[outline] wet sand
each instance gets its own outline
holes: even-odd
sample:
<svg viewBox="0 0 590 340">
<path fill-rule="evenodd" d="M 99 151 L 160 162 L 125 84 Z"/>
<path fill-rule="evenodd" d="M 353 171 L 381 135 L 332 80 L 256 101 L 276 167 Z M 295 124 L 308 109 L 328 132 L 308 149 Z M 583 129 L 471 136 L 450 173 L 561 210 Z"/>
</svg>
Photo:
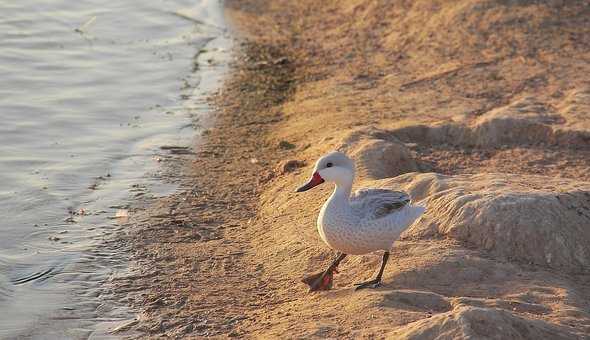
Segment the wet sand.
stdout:
<svg viewBox="0 0 590 340">
<path fill-rule="evenodd" d="M 257 200 L 266 183 L 273 178 L 274 165 L 279 158 L 265 151 L 270 147 L 262 137 L 280 118 L 280 112 L 272 107 L 262 113 L 257 110 L 271 103 L 280 103 L 285 99 L 292 70 L 287 64 L 268 67 L 260 65 L 284 57 L 277 48 L 253 43 L 246 43 L 239 48 L 249 57 L 242 57 L 234 67 L 240 67 L 234 71 L 219 94 L 211 99 L 217 106 L 214 124 L 206 130 L 196 156 L 182 171 L 189 180 L 182 185 L 188 189 L 159 202 L 133 217 L 134 228 L 123 241 L 133 243 L 134 253 L 133 258 L 138 264 L 138 274 L 127 279 L 121 278 L 114 282 L 114 290 L 124 293 L 131 303 L 142 310 L 138 323 L 130 328 L 152 335 L 163 334 L 171 336 L 236 334 L 235 325 L 244 319 L 247 311 L 260 303 L 266 284 L 260 277 L 263 267 L 248 256 L 252 250 L 244 233 L 256 220 Z M 247 81 L 249 88 L 243 88 Z"/>
</svg>

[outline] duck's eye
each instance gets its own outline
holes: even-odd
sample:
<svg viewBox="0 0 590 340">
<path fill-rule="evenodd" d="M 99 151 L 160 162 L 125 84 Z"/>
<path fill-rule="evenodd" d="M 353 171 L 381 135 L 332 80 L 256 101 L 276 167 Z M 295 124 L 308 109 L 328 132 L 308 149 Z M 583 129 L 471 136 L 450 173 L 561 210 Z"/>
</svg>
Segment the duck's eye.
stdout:
<svg viewBox="0 0 590 340">
<path fill-rule="evenodd" d="M 326 167 L 329 168 L 333 166 L 333 163 L 330 162 L 326 164 Z"/>
</svg>

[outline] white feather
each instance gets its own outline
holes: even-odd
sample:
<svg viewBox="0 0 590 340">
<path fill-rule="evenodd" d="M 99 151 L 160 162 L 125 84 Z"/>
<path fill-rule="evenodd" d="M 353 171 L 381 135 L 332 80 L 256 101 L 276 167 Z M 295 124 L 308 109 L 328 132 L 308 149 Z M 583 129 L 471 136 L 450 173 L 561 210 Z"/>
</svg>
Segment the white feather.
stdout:
<svg viewBox="0 0 590 340">
<path fill-rule="evenodd" d="M 318 231 L 324 242 L 334 249 L 344 253 L 358 255 L 380 250 L 389 251 L 402 232 L 412 225 L 425 211 L 425 207 L 411 204 L 410 196 L 405 192 L 382 189 L 360 189 L 351 198 L 350 194 L 354 177 L 354 163 L 345 155 L 338 152 L 333 152 L 319 159 L 314 170 L 314 174 L 319 174 L 325 181 L 334 183 L 336 187 L 333 193 L 323 206 L 318 217 Z"/>
</svg>

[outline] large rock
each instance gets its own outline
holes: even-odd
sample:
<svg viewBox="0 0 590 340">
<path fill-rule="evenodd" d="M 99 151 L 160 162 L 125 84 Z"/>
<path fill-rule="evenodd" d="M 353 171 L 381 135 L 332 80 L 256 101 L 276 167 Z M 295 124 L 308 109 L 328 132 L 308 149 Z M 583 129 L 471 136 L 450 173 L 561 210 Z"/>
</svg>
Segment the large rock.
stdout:
<svg viewBox="0 0 590 340">
<path fill-rule="evenodd" d="M 423 201 L 427 205 L 426 222 L 416 224 L 414 229 L 408 232 L 420 232 L 419 228 L 433 227 L 440 233 L 468 243 L 502 258 L 552 267 L 571 273 L 590 272 L 590 183 L 572 180 L 545 177 L 502 174 L 487 174 L 448 176 L 433 173 L 421 174 L 413 173 L 381 181 L 378 186 L 407 190 L 415 201 Z"/>
<path fill-rule="evenodd" d="M 358 173 L 362 177 L 367 177 L 378 179 L 393 177 L 406 173 L 418 171 L 418 166 L 412 156 L 411 151 L 407 148 L 405 144 L 392 135 L 383 130 L 372 128 L 358 130 L 353 132 L 343 140 L 339 150 L 345 152 L 355 160 Z"/>
<path fill-rule="evenodd" d="M 393 333 L 391 337 L 396 339 L 437 340 L 470 339 L 552 339 L 556 340 L 579 339 L 579 337 L 563 327 L 548 323 L 542 320 L 526 319 L 504 310 L 493 308 L 484 308 L 468 306 L 458 306 L 452 311 L 436 315 L 430 318 L 420 320 L 409 324 Z"/>
<path fill-rule="evenodd" d="M 486 113 L 477 119 L 470 131 L 470 144 L 474 144 L 480 146 L 495 146 L 509 144 L 535 144 L 552 142 L 554 138 L 552 124 L 558 122 L 562 119 L 559 115 L 550 112 L 544 104 L 536 101 L 532 98 L 524 98 L 507 106 L 492 110 Z"/>
<path fill-rule="evenodd" d="M 575 88 L 567 92 L 564 98 L 557 106 L 559 112 L 565 119 L 565 124 L 566 128 L 577 130 L 590 130 L 590 86 L 585 87 Z"/>
<path fill-rule="evenodd" d="M 447 122 L 434 125 L 412 125 L 388 131 L 389 135 L 394 136 L 405 142 L 412 142 L 422 144 L 447 144 L 467 146 L 492 148 L 504 145 L 514 146 L 535 145 L 543 144 L 548 145 L 558 145 L 576 148 L 585 148 L 590 147 L 590 125 L 587 119 L 590 115 L 590 95 L 588 91 L 579 90 L 571 92 L 562 102 L 558 112 L 550 106 L 532 97 L 525 97 L 501 107 L 488 111 L 474 119 L 459 117 L 452 122 Z"/>
</svg>

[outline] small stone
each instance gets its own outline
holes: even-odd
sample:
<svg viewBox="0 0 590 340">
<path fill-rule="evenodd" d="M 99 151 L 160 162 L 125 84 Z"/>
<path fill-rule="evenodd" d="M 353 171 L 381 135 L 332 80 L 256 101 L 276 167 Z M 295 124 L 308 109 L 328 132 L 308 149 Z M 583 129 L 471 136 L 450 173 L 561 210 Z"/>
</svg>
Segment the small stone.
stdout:
<svg viewBox="0 0 590 340">
<path fill-rule="evenodd" d="M 278 65 L 283 64 L 287 64 L 289 61 L 287 57 L 282 57 L 275 59 L 273 62 L 273 64 Z"/>
<path fill-rule="evenodd" d="M 284 150 L 290 150 L 295 148 L 296 146 L 293 144 L 287 141 L 284 140 L 279 142 L 279 148 L 280 148 Z"/>
<path fill-rule="evenodd" d="M 310 145 L 312 144 L 307 143 L 309 144 L 306 144 L 302 146 L 301 146 L 300 150 L 302 151 L 307 149 L 312 146 Z"/>
<path fill-rule="evenodd" d="M 261 62 L 257 62 L 253 65 L 257 68 L 261 68 L 269 65 L 268 61 L 259 61 Z"/>
<path fill-rule="evenodd" d="M 185 334 L 183 335 L 190 334 L 194 329 L 194 325 L 192 324 L 188 324 L 180 329 L 179 332 L 181 334 Z"/>
<path fill-rule="evenodd" d="M 276 169 L 276 172 L 283 174 L 291 172 L 295 170 L 304 166 L 305 166 L 305 162 L 297 160 L 288 160 L 284 161 L 281 161 L 278 165 Z"/>
</svg>

